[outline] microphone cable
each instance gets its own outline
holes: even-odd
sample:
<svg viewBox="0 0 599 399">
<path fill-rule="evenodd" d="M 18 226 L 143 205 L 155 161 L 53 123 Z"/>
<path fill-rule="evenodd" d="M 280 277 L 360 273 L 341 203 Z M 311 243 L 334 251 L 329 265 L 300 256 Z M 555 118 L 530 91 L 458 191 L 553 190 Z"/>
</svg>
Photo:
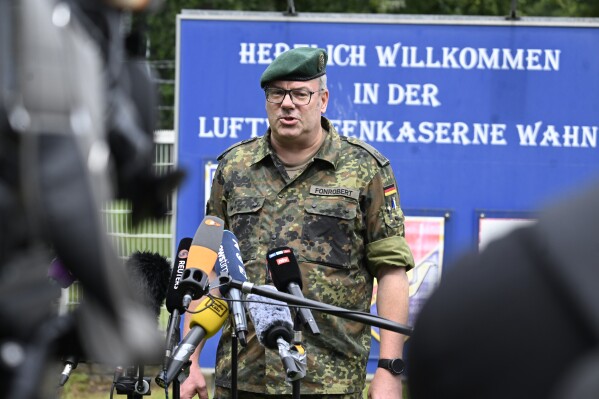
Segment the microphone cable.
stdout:
<svg viewBox="0 0 599 399">
<path fill-rule="evenodd" d="M 193 314 L 197 314 L 202 312 L 209 308 L 216 300 L 216 299 L 220 299 L 224 300 L 224 298 L 218 298 L 211 294 L 207 294 L 206 297 L 210 299 L 205 305 L 205 306 L 199 309 L 191 310 L 187 309 L 186 312 L 187 313 Z"/>
</svg>

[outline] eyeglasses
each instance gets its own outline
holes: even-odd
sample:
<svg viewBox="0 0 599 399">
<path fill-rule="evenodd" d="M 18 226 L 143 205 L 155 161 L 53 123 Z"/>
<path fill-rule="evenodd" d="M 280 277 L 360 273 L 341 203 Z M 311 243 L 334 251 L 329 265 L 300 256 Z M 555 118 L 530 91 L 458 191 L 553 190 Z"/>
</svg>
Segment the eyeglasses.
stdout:
<svg viewBox="0 0 599 399">
<path fill-rule="evenodd" d="M 306 105 L 310 103 L 312 95 L 318 92 L 323 91 L 322 89 L 313 92 L 305 89 L 295 89 L 287 90 L 279 88 L 273 88 L 269 87 L 265 89 L 266 99 L 269 102 L 275 104 L 279 104 L 283 103 L 286 95 L 289 94 L 291 101 L 296 105 Z"/>
</svg>

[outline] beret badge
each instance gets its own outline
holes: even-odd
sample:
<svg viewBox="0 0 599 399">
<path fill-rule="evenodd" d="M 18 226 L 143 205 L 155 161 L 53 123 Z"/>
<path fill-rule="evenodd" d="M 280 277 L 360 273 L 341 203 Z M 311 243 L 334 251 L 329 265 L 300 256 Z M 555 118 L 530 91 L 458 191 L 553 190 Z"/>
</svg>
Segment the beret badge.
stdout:
<svg viewBox="0 0 599 399">
<path fill-rule="evenodd" d="M 324 53 L 320 53 L 318 60 L 318 64 L 317 68 L 318 72 L 320 72 L 324 70 L 325 66 L 325 58 Z"/>
</svg>

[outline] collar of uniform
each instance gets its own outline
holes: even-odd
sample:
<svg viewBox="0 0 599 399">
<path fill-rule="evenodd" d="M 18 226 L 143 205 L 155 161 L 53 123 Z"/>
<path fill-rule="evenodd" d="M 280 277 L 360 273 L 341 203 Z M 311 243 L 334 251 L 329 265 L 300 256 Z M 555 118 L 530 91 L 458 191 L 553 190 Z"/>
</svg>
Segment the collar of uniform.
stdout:
<svg viewBox="0 0 599 399">
<path fill-rule="evenodd" d="M 326 133 L 325 141 L 320 149 L 317 153 L 314 158 L 322 160 L 331 164 L 335 168 L 337 168 L 337 165 L 340 154 L 341 148 L 341 140 L 339 135 L 334 127 L 330 121 L 326 117 L 321 117 L 321 124 Z"/>
<path fill-rule="evenodd" d="M 251 165 L 258 163 L 267 157 L 269 157 L 272 151 L 270 144 L 270 127 L 266 133 L 259 139 L 257 147 L 254 152 L 251 159 Z"/>
<path fill-rule="evenodd" d="M 339 135 L 330 121 L 324 117 L 321 117 L 321 124 L 326 133 L 325 141 L 322 146 L 314 157 L 316 159 L 322 160 L 330 164 L 336 169 L 340 152 L 341 144 L 341 140 Z M 259 139 L 258 146 L 252 157 L 252 164 L 258 163 L 275 152 L 270 145 L 270 136 L 271 132 L 270 127 L 265 134 Z"/>
</svg>

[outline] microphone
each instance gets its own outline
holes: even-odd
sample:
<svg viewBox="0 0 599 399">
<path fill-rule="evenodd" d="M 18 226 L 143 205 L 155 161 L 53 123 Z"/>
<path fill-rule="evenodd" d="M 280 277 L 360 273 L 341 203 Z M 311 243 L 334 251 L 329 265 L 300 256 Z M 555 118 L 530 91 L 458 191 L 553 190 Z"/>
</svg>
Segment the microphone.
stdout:
<svg viewBox="0 0 599 399">
<path fill-rule="evenodd" d="M 295 296 L 303 299 L 301 273 L 292 249 L 288 247 L 280 247 L 272 250 L 267 253 L 267 264 L 274 284 L 277 290 L 290 293 Z M 303 325 L 314 335 L 319 335 L 320 331 L 314 319 L 310 310 L 306 308 L 298 307 L 297 312 Z"/>
<path fill-rule="evenodd" d="M 165 306 L 170 314 L 167 327 L 165 357 L 163 363 L 164 371 L 170 360 L 171 354 L 173 349 L 179 341 L 180 331 L 180 317 L 182 312 L 184 312 L 182 297 L 180 287 L 180 282 L 186 267 L 188 254 L 192 241 L 191 237 L 186 237 L 180 240 L 177 250 L 172 270 L 165 302 Z"/>
<path fill-rule="evenodd" d="M 189 325 L 191 329 L 178 346 L 173 354 L 173 358 L 166 371 L 155 378 L 156 383 L 163 388 L 167 387 L 189 363 L 189 359 L 194 352 L 199 343 L 205 338 L 210 338 L 219 330 L 228 316 L 229 310 L 226 301 L 218 298 L 205 297 L 196 308 L 196 313 L 192 315 Z"/>
<path fill-rule="evenodd" d="M 166 302 L 167 309 L 171 314 L 167 329 L 165 359 L 163 365 L 165 369 L 174 362 L 170 360 L 172 349 L 175 345 L 179 329 L 180 315 L 186 311 L 192 300 L 197 299 L 206 294 L 209 289 L 208 276 L 214 267 L 223 234 L 224 226 L 222 219 L 212 216 L 206 216 L 199 225 L 193 238 L 184 238 L 180 241 L 169 287 L 169 291 Z M 164 383 L 163 376 L 168 372 L 164 370 L 155 379 L 157 383 Z"/>
<path fill-rule="evenodd" d="M 224 227 L 224 222 L 220 218 L 212 216 L 206 216 L 200 224 L 191 242 L 187 255 L 187 259 L 184 266 L 179 262 L 176 275 L 170 278 L 173 280 L 171 292 L 169 294 L 169 304 L 171 309 L 178 309 L 179 313 L 185 312 L 190 304 L 191 300 L 197 299 L 206 294 L 208 289 L 208 276 L 212 271 L 217 258 L 217 253 L 221 244 Z M 184 250 L 186 242 L 180 243 Z M 182 271 L 181 277 L 178 276 L 179 271 Z"/>
<path fill-rule="evenodd" d="M 64 385 L 68 380 L 72 371 L 72 370 L 76 369 L 77 366 L 79 362 L 79 360 L 78 356 L 71 355 L 71 356 L 66 357 L 64 360 L 64 368 L 61 374 L 59 382 L 59 386 L 64 386 Z"/>
<path fill-rule="evenodd" d="M 293 381 L 305 377 L 305 355 L 303 352 L 299 353 L 295 347 L 290 346 L 293 334 L 293 325 L 291 315 L 288 307 L 286 303 L 273 299 L 254 294 L 248 294 L 246 303 L 254 326 L 259 343 L 269 349 L 278 350 L 286 373 L 287 381 Z M 262 288 L 276 290 L 273 286 L 262 286 Z"/>
<path fill-rule="evenodd" d="M 125 263 L 125 267 L 129 278 L 130 286 L 142 299 L 142 303 L 158 318 L 160 314 L 162 304 L 165 300 L 167 294 L 170 271 L 170 265 L 165 257 L 157 253 L 136 251 L 132 253 Z"/>
<path fill-rule="evenodd" d="M 215 263 L 217 259 L 217 254 L 222 241 L 224 226 L 224 221 L 218 217 L 210 216 L 206 216 L 198 228 L 192 242 L 189 252 L 187 262 L 187 267 L 197 268 L 203 271 L 206 275 L 210 275 L 214 268 Z"/>
<path fill-rule="evenodd" d="M 186 237 L 181 239 L 178 246 L 175 259 L 173 266 L 168 288 L 165 304 L 168 312 L 171 314 L 176 310 L 181 314 L 184 310 L 182 307 L 182 295 L 180 295 L 179 285 L 184 271 L 186 268 L 188 253 L 192 243 L 192 238 Z"/>
<path fill-rule="evenodd" d="M 186 311 L 188 308 L 192 300 L 198 299 L 207 294 L 209 287 L 208 275 L 201 270 L 196 268 L 188 268 L 184 270 L 180 283 L 181 292 L 183 295 L 181 303 L 182 308 Z"/>
<path fill-rule="evenodd" d="M 214 266 L 214 269 L 219 278 L 220 286 L 219 288 L 221 295 L 230 300 L 229 304 L 234 323 L 236 333 L 239 341 L 242 346 L 246 346 L 247 342 L 246 335 L 248 331 L 246 314 L 242 302 L 242 295 L 240 290 L 235 288 L 230 288 L 227 283 L 231 278 L 243 282 L 247 281 L 244 267 L 237 238 L 230 230 L 224 230 L 222 242 L 218 254 L 218 259 Z"/>
</svg>

